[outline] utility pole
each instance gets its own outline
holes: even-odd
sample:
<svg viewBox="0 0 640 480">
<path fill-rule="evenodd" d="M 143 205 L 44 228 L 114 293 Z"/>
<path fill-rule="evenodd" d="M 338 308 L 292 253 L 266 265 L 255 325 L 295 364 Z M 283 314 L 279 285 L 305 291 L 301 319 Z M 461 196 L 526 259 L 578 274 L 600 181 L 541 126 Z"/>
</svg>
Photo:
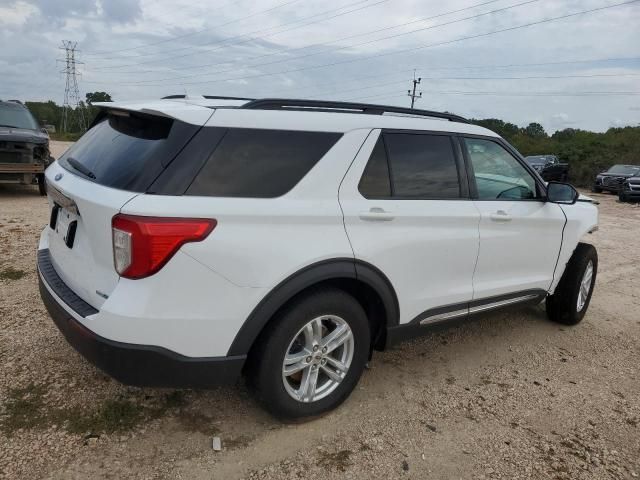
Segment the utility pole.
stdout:
<svg viewBox="0 0 640 480">
<path fill-rule="evenodd" d="M 408 95 L 411 99 L 411 109 L 415 108 L 414 107 L 414 104 L 416 99 L 420 99 L 422 96 L 422 92 L 419 92 L 419 94 L 416 94 L 416 90 L 417 86 L 421 83 L 421 78 L 416 78 L 415 73 L 416 73 L 414 69 L 414 71 L 414 77 L 412 82 L 413 84 L 413 89 L 408 90 Z"/>
<path fill-rule="evenodd" d="M 84 63 L 76 60 L 77 46 L 77 42 L 73 42 L 68 40 L 63 40 L 60 49 L 65 50 L 65 57 L 61 60 L 65 66 L 60 72 L 65 74 L 66 80 L 63 108 L 62 127 L 62 132 L 68 132 L 71 125 L 71 117 L 70 113 L 75 109 L 80 131 L 86 130 L 86 124 L 84 110 L 80 104 L 80 96 L 78 87 L 77 78 L 80 74 L 77 72 L 76 65 Z"/>
</svg>

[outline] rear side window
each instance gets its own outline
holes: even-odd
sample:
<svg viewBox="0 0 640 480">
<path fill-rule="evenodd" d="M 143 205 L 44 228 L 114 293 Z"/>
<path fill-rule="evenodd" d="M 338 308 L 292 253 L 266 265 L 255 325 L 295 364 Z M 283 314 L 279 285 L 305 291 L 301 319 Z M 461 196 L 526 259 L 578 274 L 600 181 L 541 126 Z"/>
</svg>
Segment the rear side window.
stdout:
<svg viewBox="0 0 640 480">
<path fill-rule="evenodd" d="M 377 198 L 386 197 L 412 199 L 445 199 L 461 197 L 460 183 L 456 159 L 451 138 L 447 135 L 400 133 L 384 133 L 378 142 L 366 167 L 359 185 L 360 192 L 367 198 Z M 388 166 L 386 171 L 384 167 L 385 162 Z M 389 190 L 385 189 L 388 181 Z"/>
<path fill-rule="evenodd" d="M 161 117 L 123 113 L 122 115 L 110 115 L 93 127 L 60 158 L 59 162 L 64 168 L 102 185 L 114 188 L 138 192 L 144 192 L 201 127 Z"/>
<path fill-rule="evenodd" d="M 186 192 L 187 195 L 202 196 L 271 198 L 283 195 L 293 188 L 333 146 L 342 135 L 338 133 L 250 129 L 228 129 L 226 133 Z"/>
</svg>

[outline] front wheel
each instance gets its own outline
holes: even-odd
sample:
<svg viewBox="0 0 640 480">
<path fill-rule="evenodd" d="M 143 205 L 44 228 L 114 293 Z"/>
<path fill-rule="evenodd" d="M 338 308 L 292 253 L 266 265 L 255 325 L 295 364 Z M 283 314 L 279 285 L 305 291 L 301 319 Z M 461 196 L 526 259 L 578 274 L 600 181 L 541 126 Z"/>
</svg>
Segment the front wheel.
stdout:
<svg viewBox="0 0 640 480">
<path fill-rule="evenodd" d="M 547 316 L 553 321 L 568 325 L 574 325 L 582 321 L 590 303 L 595 283 L 598 263 L 597 251 L 591 244 L 579 243 L 567 265 L 564 273 L 553 295 L 547 296 L 546 305 Z"/>
<path fill-rule="evenodd" d="M 41 196 L 45 196 L 47 194 L 46 189 L 45 175 L 41 173 L 36 176 L 39 192 Z"/>
<path fill-rule="evenodd" d="M 353 297 L 338 289 L 328 288 L 313 291 L 296 299 L 279 314 L 273 325 L 258 338 L 256 348 L 252 351 L 250 360 L 249 379 L 259 398 L 270 412 L 279 418 L 291 419 L 319 415 L 340 405 L 349 395 L 359 380 L 368 358 L 370 343 L 370 332 L 367 317 L 362 307 Z"/>
<path fill-rule="evenodd" d="M 592 188 L 592 192 L 597 193 L 602 193 L 602 188 L 598 187 L 593 186 L 595 187 Z"/>
<path fill-rule="evenodd" d="M 622 192 L 620 192 L 618 193 L 619 201 L 624 203 L 625 202 L 627 201 L 625 194 Z"/>
</svg>

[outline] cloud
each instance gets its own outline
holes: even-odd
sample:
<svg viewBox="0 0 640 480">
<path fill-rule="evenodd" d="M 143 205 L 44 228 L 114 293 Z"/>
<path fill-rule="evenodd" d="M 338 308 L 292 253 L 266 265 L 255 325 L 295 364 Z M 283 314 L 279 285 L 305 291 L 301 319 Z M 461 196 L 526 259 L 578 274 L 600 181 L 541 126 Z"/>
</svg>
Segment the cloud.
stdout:
<svg viewBox="0 0 640 480">
<path fill-rule="evenodd" d="M 167 94 L 184 92 L 251 97 L 282 96 L 364 101 L 408 106 L 407 92 L 415 68 L 422 79 L 423 98 L 416 103 L 419 108 L 450 111 L 470 117 L 495 117 L 524 126 L 537 120 L 549 131 L 568 127 L 605 131 L 611 122 L 632 124 L 638 122 L 631 95 L 610 95 L 605 92 L 639 92 L 640 64 L 636 45 L 640 42 L 640 6 L 625 6 L 510 31 L 457 41 L 463 38 L 602 6 L 602 0 L 541 1 L 492 13 L 514 4 L 508 0 L 477 6 L 483 0 L 453 0 L 432 5 L 420 0 L 378 0 L 346 7 L 350 2 L 297 2 L 291 5 L 274 0 L 248 0 L 205 2 L 183 0 L 0 0 L 0 43 L 13 48 L 0 51 L 0 97 L 63 101 L 64 79 L 55 63 L 62 38 L 79 42 L 81 96 L 90 91 L 107 91 L 117 100 L 155 98 Z M 566 64 L 553 62 L 606 59 L 627 59 Z"/>
<path fill-rule="evenodd" d="M 139 0 L 100 0 L 100 2 L 103 14 L 106 20 L 121 23 L 129 23 L 133 22 L 142 16 L 142 8 Z"/>
</svg>

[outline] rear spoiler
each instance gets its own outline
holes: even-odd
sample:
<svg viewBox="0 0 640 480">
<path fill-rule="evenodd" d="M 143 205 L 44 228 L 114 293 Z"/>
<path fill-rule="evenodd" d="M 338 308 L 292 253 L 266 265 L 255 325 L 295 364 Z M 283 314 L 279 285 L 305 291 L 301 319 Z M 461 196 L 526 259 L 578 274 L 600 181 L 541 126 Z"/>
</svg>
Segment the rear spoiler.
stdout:
<svg viewBox="0 0 640 480">
<path fill-rule="evenodd" d="M 175 102 L 159 101 L 136 104 L 132 104 L 115 102 L 97 102 L 92 105 L 101 109 L 91 125 L 92 127 L 109 115 L 116 115 L 127 116 L 132 114 L 142 116 L 164 117 L 172 120 L 176 120 L 195 125 L 202 126 L 206 123 L 213 114 L 215 110 L 210 108 L 196 105 Z"/>
</svg>

